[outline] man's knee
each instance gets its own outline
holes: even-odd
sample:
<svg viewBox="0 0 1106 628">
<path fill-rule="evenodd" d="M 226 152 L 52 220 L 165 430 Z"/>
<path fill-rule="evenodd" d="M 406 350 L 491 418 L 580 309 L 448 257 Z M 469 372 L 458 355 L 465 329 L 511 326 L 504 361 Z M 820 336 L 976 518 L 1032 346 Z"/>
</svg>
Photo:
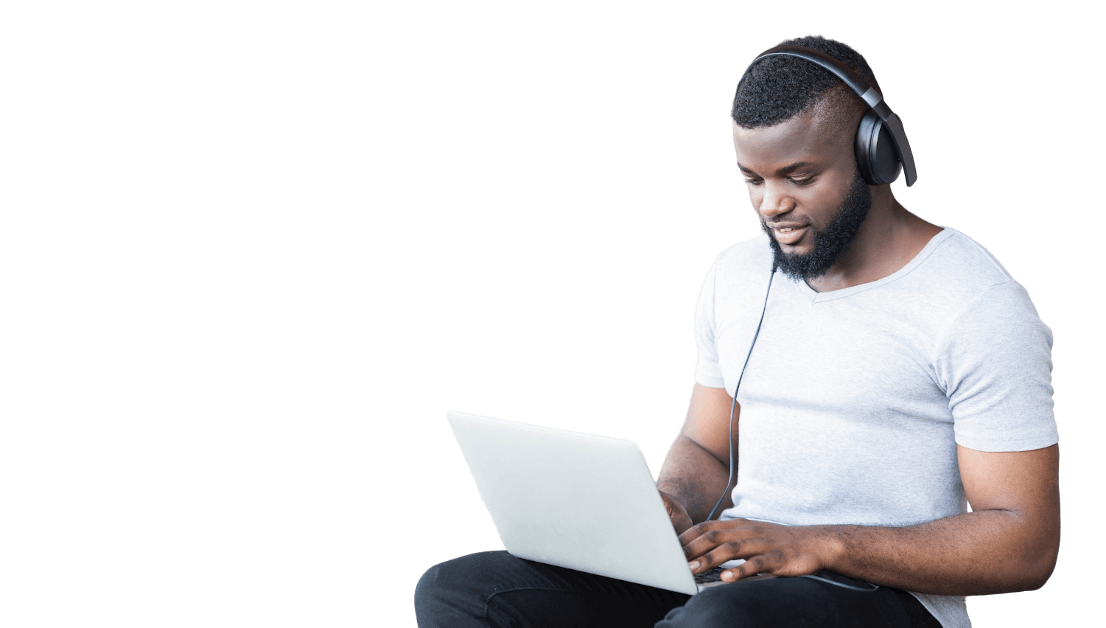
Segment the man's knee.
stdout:
<svg viewBox="0 0 1106 628">
<path fill-rule="evenodd" d="M 439 606 L 439 600 L 441 593 L 439 586 L 446 581 L 441 578 L 442 563 L 432 567 L 423 574 L 416 585 L 414 596 L 414 603 L 417 620 L 420 626 L 426 625 L 427 619 L 434 613 L 434 609 Z"/>
<path fill-rule="evenodd" d="M 478 567 L 482 561 L 479 554 L 458 558 L 435 565 L 426 571 L 419 580 L 415 588 L 414 601 L 416 616 L 419 626 L 443 626 L 453 624 L 460 625 L 465 615 L 471 615 L 473 606 L 478 601 L 470 599 L 476 591 L 465 594 L 465 584 L 472 572 L 470 566 Z"/>
<path fill-rule="evenodd" d="M 495 579 L 495 574 L 501 571 L 504 561 L 513 559 L 504 552 L 483 552 L 453 559 L 431 567 L 420 578 L 415 588 L 414 602 L 417 620 L 420 626 L 462 626 L 482 617 L 484 604 L 490 583 Z"/>
<path fill-rule="evenodd" d="M 435 597 L 439 594 L 439 585 L 445 581 L 441 576 L 443 564 L 438 564 L 427 570 L 420 578 L 416 586 L 414 596 L 414 600 L 416 612 L 430 603 L 431 599 Z"/>
<path fill-rule="evenodd" d="M 415 594 L 416 602 L 429 596 L 435 596 L 455 588 L 464 581 L 479 578 L 481 572 L 485 571 L 488 563 L 491 562 L 489 555 L 495 552 L 485 552 L 459 557 L 433 566 L 424 573 L 416 586 Z"/>
</svg>

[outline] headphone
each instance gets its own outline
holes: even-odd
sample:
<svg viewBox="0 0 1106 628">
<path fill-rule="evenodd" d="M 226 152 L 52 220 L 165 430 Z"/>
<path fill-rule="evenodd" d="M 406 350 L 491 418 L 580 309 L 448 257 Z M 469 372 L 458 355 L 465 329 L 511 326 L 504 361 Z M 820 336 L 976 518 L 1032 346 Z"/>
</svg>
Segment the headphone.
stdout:
<svg viewBox="0 0 1106 628">
<path fill-rule="evenodd" d="M 748 67 L 739 82 L 739 87 L 757 61 L 772 56 L 793 56 L 812 62 L 831 72 L 847 85 L 867 103 L 870 109 L 863 117 L 857 130 L 854 144 L 856 159 L 860 172 L 866 182 L 871 185 L 887 184 L 893 182 L 904 169 L 907 186 L 912 186 L 917 178 L 913 157 L 900 117 L 891 111 L 878 90 L 868 85 L 864 79 L 831 56 L 808 47 L 783 45 L 772 48 L 760 54 Z"/>
</svg>

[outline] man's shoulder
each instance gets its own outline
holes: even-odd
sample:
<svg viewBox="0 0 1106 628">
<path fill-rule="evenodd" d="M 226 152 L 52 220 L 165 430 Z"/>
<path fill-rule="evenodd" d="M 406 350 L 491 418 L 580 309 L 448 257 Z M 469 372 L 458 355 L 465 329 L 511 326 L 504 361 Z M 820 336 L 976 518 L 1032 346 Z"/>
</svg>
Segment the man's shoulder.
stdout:
<svg viewBox="0 0 1106 628">
<path fill-rule="evenodd" d="M 914 268 L 898 281 L 892 282 L 884 297 L 896 303 L 897 315 L 922 327 L 929 327 L 934 333 L 947 334 L 956 330 L 976 330 L 972 320 L 985 327 L 1001 320 L 1011 324 L 1013 320 L 1039 320 L 1031 299 L 1026 291 L 988 250 L 965 234 L 949 228 L 938 234 L 916 262 Z"/>
<path fill-rule="evenodd" d="M 942 277 L 949 281 L 968 282 L 974 290 L 1012 281 L 1012 277 L 1002 264 L 985 248 L 967 235 L 954 229 L 946 227 L 943 231 L 934 237 L 934 245 L 929 255 L 919 266 L 919 270 Z"/>
<path fill-rule="evenodd" d="M 907 291 L 914 297 L 926 301 L 925 310 L 946 309 L 953 311 L 961 311 L 987 293 L 1017 295 L 1018 299 L 1029 298 L 1024 289 L 989 251 L 967 235 L 950 228 L 945 228 L 931 243 L 915 262 L 898 289 Z"/>
</svg>

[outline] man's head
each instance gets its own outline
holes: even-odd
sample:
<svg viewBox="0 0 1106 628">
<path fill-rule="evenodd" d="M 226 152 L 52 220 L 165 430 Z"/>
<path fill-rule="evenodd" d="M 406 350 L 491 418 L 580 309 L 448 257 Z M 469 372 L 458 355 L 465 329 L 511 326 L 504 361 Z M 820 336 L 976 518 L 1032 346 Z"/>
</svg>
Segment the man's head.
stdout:
<svg viewBox="0 0 1106 628">
<path fill-rule="evenodd" d="M 832 73 L 807 60 L 776 55 L 757 62 L 739 84 L 733 105 L 734 137 L 739 166 L 749 186 L 750 197 L 771 240 L 777 263 L 791 277 L 809 280 L 825 274 L 850 247 L 871 207 L 871 195 L 856 166 L 853 136 L 868 105 Z M 862 56 L 843 44 L 817 36 L 784 41 L 785 45 L 804 46 L 829 54 L 876 86 L 875 78 Z"/>
</svg>

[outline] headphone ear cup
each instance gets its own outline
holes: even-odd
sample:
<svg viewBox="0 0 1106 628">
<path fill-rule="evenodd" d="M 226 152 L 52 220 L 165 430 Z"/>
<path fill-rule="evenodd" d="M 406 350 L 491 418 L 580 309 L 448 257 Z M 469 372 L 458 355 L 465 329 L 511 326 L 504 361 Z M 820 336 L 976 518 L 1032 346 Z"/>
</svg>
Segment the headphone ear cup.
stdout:
<svg viewBox="0 0 1106 628">
<path fill-rule="evenodd" d="M 902 168 L 894 144 L 894 140 L 890 132 L 878 115 L 873 111 L 868 111 L 863 117 L 858 128 L 855 141 L 855 154 L 858 167 L 865 181 L 872 186 L 891 183 L 897 178 Z"/>
</svg>

